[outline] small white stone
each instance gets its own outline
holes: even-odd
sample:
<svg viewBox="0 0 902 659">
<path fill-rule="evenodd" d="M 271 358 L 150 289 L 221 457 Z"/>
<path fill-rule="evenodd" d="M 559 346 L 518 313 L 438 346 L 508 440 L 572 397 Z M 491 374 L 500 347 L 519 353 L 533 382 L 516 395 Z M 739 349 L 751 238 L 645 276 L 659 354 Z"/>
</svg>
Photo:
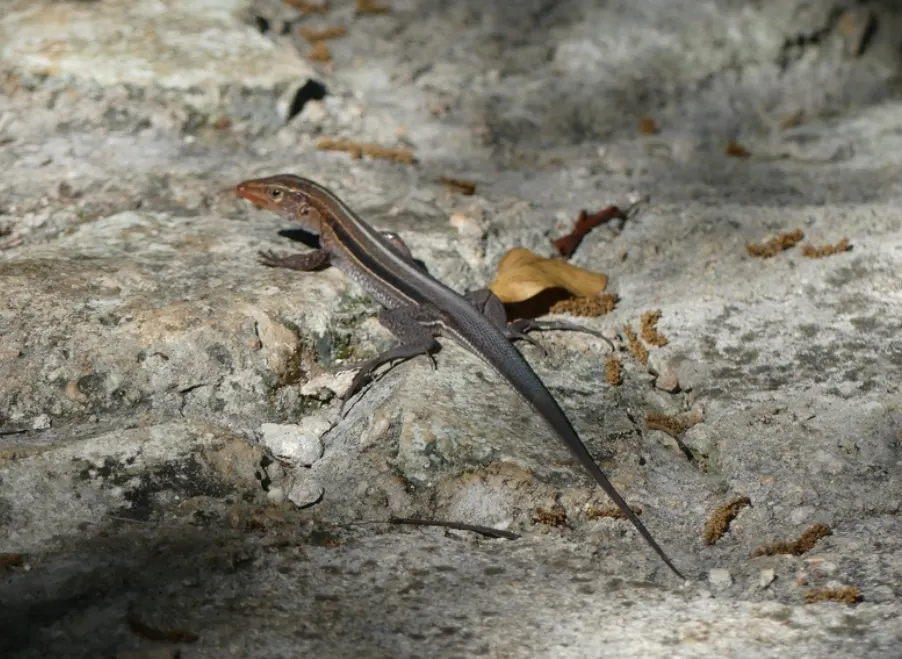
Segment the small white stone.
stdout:
<svg viewBox="0 0 902 659">
<path fill-rule="evenodd" d="M 370 419 L 370 422 L 360 435 L 359 441 L 362 446 L 367 446 L 377 442 L 386 436 L 391 426 L 391 416 L 380 409 L 376 411 Z"/>
<path fill-rule="evenodd" d="M 677 393 L 680 388 L 679 381 L 676 373 L 671 369 L 659 373 L 655 381 L 656 388 L 671 393 Z"/>
<path fill-rule="evenodd" d="M 791 511 L 789 516 L 792 523 L 796 525 L 801 525 L 813 515 L 816 511 L 815 506 L 806 505 L 798 507 Z"/>
<path fill-rule="evenodd" d="M 261 425 L 261 443 L 271 451 L 279 459 L 296 466 L 309 466 L 316 462 L 323 455 L 323 445 L 320 438 L 332 425 L 322 417 L 306 417 L 301 424 L 278 424 L 266 423 Z"/>
<path fill-rule="evenodd" d="M 762 569 L 759 574 L 759 587 L 762 589 L 766 589 L 774 582 L 776 578 L 776 574 L 774 569 Z"/>
<path fill-rule="evenodd" d="M 282 503 L 285 499 L 285 493 L 281 487 L 271 487 L 267 493 L 267 500 L 272 503 L 277 504 Z"/>
<path fill-rule="evenodd" d="M 733 582 L 732 576 L 729 570 L 722 568 L 714 568 L 709 571 L 708 578 L 708 583 L 713 587 L 717 589 L 721 589 L 729 587 Z"/>
<path fill-rule="evenodd" d="M 47 414 L 40 414 L 33 419 L 32 424 L 32 429 L 41 431 L 42 430 L 47 430 L 51 428 L 51 417 Z"/>
<path fill-rule="evenodd" d="M 292 484 L 287 493 L 287 499 L 300 508 L 307 507 L 316 503 L 321 499 L 324 494 L 324 489 L 319 483 L 312 479 L 308 478 L 301 478 Z"/>
</svg>

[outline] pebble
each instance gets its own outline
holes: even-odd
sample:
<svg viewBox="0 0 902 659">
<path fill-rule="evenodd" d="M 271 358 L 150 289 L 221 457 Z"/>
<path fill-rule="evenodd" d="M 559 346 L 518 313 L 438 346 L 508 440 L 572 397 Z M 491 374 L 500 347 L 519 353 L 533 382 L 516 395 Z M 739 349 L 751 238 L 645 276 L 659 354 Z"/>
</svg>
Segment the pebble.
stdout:
<svg viewBox="0 0 902 659">
<path fill-rule="evenodd" d="M 320 501 L 324 494 L 324 488 L 315 480 L 308 478 L 301 478 L 293 483 L 287 493 L 287 499 L 300 508 L 308 507 Z"/>
<path fill-rule="evenodd" d="M 721 589 L 729 587 L 733 582 L 732 576 L 729 570 L 721 568 L 710 569 L 708 576 L 708 583 L 713 587 L 717 589 Z"/>
<path fill-rule="evenodd" d="M 308 467 L 321 458 L 324 451 L 321 436 L 332 426 L 328 421 L 320 417 L 312 416 L 304 419 L 301 424 L 282 424 L 266 423 L 262 424 L 260 429 L 262 434 L 261 443 L 273 453 L 278 459 L 289 463 L 294 466 L 303 466 Z"/>
<path fill-rule="evenodd" d="M 774 569 L 762 569 L 759 574 L 759 587 L 762 589 L 766 589 L 774 582 L 776 578 L 776 574 Z"/>
</svg>

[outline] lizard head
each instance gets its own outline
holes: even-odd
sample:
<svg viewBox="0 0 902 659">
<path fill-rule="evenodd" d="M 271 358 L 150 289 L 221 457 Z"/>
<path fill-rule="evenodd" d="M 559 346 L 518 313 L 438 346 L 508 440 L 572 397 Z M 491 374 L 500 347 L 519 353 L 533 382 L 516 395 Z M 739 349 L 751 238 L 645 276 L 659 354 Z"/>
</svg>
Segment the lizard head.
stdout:
<svg viewBox="0 0 902 659">
<path fill-rule="evenodd" d="M 306 228 L 318 232 L 319 228 L 319 213 L 310 203 L 310 191 L 307 180 L 291 175 L 279 175 L 270 177 L 249 180 L 239 183 L 236 189 L 236 194 L 258 206 L 277 213 L 299 223 Z"/>
</svg>

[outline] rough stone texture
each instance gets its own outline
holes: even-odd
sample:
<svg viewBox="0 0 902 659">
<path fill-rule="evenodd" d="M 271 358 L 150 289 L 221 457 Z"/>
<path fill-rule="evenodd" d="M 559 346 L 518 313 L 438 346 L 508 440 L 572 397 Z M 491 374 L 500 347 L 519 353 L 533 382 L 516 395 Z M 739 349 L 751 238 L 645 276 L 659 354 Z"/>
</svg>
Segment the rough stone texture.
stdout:
<svg viewBox="0 0 902 659">
<path fill-rule="evenodd" d="M 277 0 L 248 2 L 6 0 L 0 20 L 0 561 L 0 652 L 4 657 L 173 656 L 561 657 L 897 656 L 902 639 L 902 331 L 902 109 L 899 102 L 902 18 L 894 2 L 679 0 L 392 1 L 385 15 L 355 14 L 353 2 L 332 0 L 328 14 L 304 16 Z M 233 186 L 243 178 L 288 171 L 328 184 L 375 225 L 398 232 L 431 272 L 460 291 L 486 284 L 503 252 L 518 245 L 547 255 L 581 210 L 640 202 L 623 227 L 601 227 L 585 238 L 572 262 L 607 274 L 620 300 L 614 312 L 585 323 L 608 336 L 639 327 L 643 312 L 661 310 L 657 329 L 669 340 L 643 365 L 616 339 L 624 379 L 619 387 L 606 381 L 607 344 L 569 332 L 541 337 L 549 353 L 522 348 L 610 476 L 691 581 L 680 585 L 627 524 L 604 513 L 609 503 L 522 402 L 477 359 L 446 341 L 436 372 L 419 359 L 390 371 L 339 415 L 335 398 L 350 382 L 340 367 L 375 354 L 393 341 L 374 319 L 375 306 L 337 270 L 302 274 L 259 267 L 257 249 L 294 250 L 283 222 L 234 199 Z M 814 246 L 850 239 L 852 251 L 812 260 L 797 246 L 766 260 L 748 256 L 746 245 L 799 227 Z M 415 150 L 415 166 L 315 150 L 321 136 Z M 489 540 L 467 532 L 384 524 L 391 516 L 457 521 L 516 531 L 519 540 Z M 331 63 L 313 65 L 295 27 L 346 26 L 348 36 L 330 42 Z M 275 461 L 265 424 L 301 425 L 303 460 Z M 749 556 L 762 545 L 795 539 L 818 522 L 833 531 L 803 555 Z M 713 546 L 701 541 L 709 515 L 740 494 L 751 499 Z M 696 421 L 680 439 L 645 427 L 650 412 Z M 860 603 L 805 603 L 812 590 L 857 586 Z M 440 176 L 472 179 L 477 194 L 464 197 L 438 183 Z M 724 154 L 730 141 L 748 150 L 747 159 Z M 655 134 L 640 132 L 642 117 L 654 118 Z"/>
</svg>

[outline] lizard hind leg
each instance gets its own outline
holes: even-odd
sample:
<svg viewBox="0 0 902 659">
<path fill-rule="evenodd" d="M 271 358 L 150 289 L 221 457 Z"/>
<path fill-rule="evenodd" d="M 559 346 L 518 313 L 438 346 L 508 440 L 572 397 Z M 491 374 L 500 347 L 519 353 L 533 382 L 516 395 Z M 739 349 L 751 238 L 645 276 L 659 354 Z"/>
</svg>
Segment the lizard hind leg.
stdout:
<svg viewBox="0 0 902 659">
<path fill-rule="evenodd" d="M 362 387 L 365 381 L 372 378 L 374 371 L 383 365 L 395 362 L 399 363 L 421 355 L 429 357 L 435 369 L 434 353 L 440 349 L 440 344 L 436 341 L 432 331 L 420 324 L 408 309 L 396 309 L 382 308 L 379 313 L 378 318 L 381 324 L 399 339 L 400 343 L 371 359 L 348 367 L 359 369 L 347 391 L 340 396 L 341 403 L 340 414 L 343 414 L 345 405 Z"/>
<path fill-rule="evenodd" d="M 526 318 L 519 319 L 508 323 L 504 306 L 500 299 L 489 289 L 478 289 L 467 292 L 464 297 L 479 310 L 511 341 L 523 340 L 536 346 L 545 354 L 547 353 L 543 346 L 527 334 L 533 331 L 572 331 L 586 333 L 597 337 L 603 340 L 613 348 L 611 341 L 596 331 L 574 324 L 563 321 L 542 321 Z"/>
</svg>

